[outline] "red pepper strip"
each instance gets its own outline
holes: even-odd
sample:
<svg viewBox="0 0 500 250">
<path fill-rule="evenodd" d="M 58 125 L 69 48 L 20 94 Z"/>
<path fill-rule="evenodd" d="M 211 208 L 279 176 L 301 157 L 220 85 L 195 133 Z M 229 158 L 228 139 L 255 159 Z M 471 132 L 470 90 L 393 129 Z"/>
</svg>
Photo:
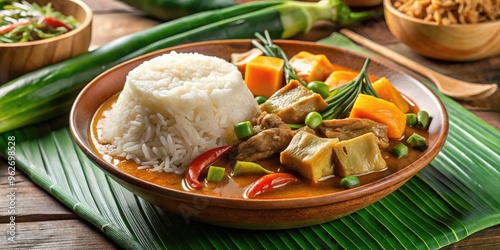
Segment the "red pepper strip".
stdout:
<svg viewBox="0 0 500 250">
<path fill-rule="evenodd" d="M 19 22 L 6 25 L 0 26 L 0 35 L 6 34 L 7 33 L 11 31 L 20 26 L 23 26 L 28 24 L 32 21 L 30 20 L 24 20 Z"/>
<path fill-rule="evenodd" d="M 259 194 L 271 189 L 279 187 L 287 184 L 293 182 L 300 180 L 292 174 L 286 173 L 273 173 L 269 174 L 263 176 L 256 181 L 251 184 L 247 189 L 245 195 L 249 198 L 253 198 Z"/>
<path fill-rule="evenodd" d="M 53 28 L 63 27 L 67 29 L 68 31 L 72 30 L 69 26 L 60 20 L 52 17 L 46 16 L 43 20 L 47 25 Z"/>
<path fill-rule="evenodd" d="M 194 189 L 201 189 L 202 185 L 200 183 L 198 179 L 201 172 L 213 163 L 220 159 L 229 152 L 229 150 L 234 146 L 230 145 L 228 146 L 224 146 L 215 148 L 207 151 L 195 158 L 189 166 L 186 173 L 185 178 L 189 186 Z"/>
</svg>

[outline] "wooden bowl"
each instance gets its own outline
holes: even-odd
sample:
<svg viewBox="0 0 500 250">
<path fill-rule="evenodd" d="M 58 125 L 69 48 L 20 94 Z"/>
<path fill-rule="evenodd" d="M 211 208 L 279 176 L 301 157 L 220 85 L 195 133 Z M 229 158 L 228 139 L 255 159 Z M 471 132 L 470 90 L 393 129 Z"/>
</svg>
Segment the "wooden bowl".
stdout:
<svg viewBox="0 0 500 250">
<path fill-rule="evenodd" d="M 42 6 L 46 5 L 47 3 L 52 2 L 53 8 L 67 16 L 71 15 L 81 23 L 79 27 L 69 32 L 56 37 L 23 43 L 0 43 L 0 84 L 5 83 L 17 77 L 48 65 L 74 57 L 88 51 L 91 39 L 91 33 L 93 14 L 91 9 L 83 2 L 79 0 L 56 1 L 46 0 L 30 0 L 31 3 L 35 2 Z"/>
<path fill-rule="evenodd" d="M 354 212 L 376 202 L 395 190 L 427 165 L 439 152 L 444 144 L 448 129 L 448 119 L 447 114 L 440 100 L 425 86 L 410 76 L 395 68 L 375 60 L 371 62 L 368 73 L 388 77 L 400 91 L 414 100 L 420 108 L 428 111 L 433 120 L 429 128 L 429 146 L 417 160 L 399 171 L 376 181 L 356 188 L 330 194 L 310 197 L 279 199 L 250 199 L 207 196 L 160 186 L 125 173 L 96 154 L 89 139 L 90 125 L 95 113 L 105 101 L 122 90 L 128 73 L 144 61 L 174 50 L 179 53 L 196 52 L 207 55 L 217 56 L 230 61 L 230 53 L 247 51 L 253 47 L 250 40 L 225 40 L 223 41 L 212 41 L 183 45 L 159 51 L 128 61 L 109 70 L 99 76 L 85 87 L 75 101 L 70 116 L 70 129 L 73 137 L 83 152 L 105 172 L 120 184 L 135 194 L 168 211 L 182 216 L 187 220 L 196 220 L 211 224 L 229 227 L 251 229 L 280 229 L 302 227 L 327 222 Z M 309 42 L 278 40 L 274 41 L 290 56 L 304 50 L 317 54 L 322 53 L 336 63 L 359 70 L 365 61 L 365 57 L 350 51 Z"/>
<path fill-rule="evenodd" d="M 412 17 L 409 16 L 397 10 L 393 5 L 393 0 L 384 0 L 384 9 L 386 22 L 391 32 L 395 37 L 415 51 L 424 56 L 436 59 L 451 61 L 470 61 L 483 59 L 500 54 L 500 20 L 474 24 L 462 24 L 442 25 Z"/>
</svg>

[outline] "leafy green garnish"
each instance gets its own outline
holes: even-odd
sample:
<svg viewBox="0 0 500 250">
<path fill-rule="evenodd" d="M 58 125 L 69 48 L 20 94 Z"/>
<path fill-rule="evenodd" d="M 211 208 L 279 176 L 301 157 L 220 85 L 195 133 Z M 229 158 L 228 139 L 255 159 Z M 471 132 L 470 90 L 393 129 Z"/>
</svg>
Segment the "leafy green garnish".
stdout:
<svg viewBox="0 0 500 250">
<path fill-rule="evenodd" d="M 321 111 L 321 115 L 324 120 L 340 118 L 346 117 L 352 108 L 360 92 L 361 93 L 371 95 L 377 97 L 378 96 L 372 86 L 367 73 L 367 69 L 370 62 L 370 58 L 367 58 L 357 77 L 350 82 L 346 84 L 331 90 L 325 100 L 327 107 Z M 256 40 L 252 40 L 252 44 L 263 52 L 267 56 L 279 58 L 283 59 L 285 63 L 284 70 L 285 79 L 287 83 L 292 79 L 300 82 L 303 86 L 307 87 L 307 84 L 299 78 L 293 69 L 284 51 L 278 45 L 274 44 L 269 34 L 266 29 L 264 36 L 257 32 L 255 35 L 263 44 Z"/>
</svg>

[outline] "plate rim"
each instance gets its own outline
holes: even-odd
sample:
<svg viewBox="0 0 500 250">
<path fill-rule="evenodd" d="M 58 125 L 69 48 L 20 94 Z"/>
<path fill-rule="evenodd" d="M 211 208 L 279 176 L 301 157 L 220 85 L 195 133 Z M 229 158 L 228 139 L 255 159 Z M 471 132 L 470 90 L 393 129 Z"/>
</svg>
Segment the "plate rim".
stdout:
<svg viewBox="0 0 500 250">
<path fill-rule="evenodd" d="M 172 51 L 190 47 L 203 45 L 208 43 L 218 45 L 231 43 L 236 44 L 250 44 L 252 39 L 232 39 L 228 40 L 218 40 L 198 42 L 175 46 L 155 51 L 123 62 L 107 70 L 87 84 L 79 94 L 72 106 L 70 113 L 70 133 L 80 149 L 102 170 L 109 176 L 129 190 L 132 187 L 148 193 L 153 192 L 157 195 L 182 202 L 188 202 L 198 198 L 209 202 L 211 206 L 219 206 L 229 208 L 261 209 L 263 207 L 274 209 L 310 207 L 342 202 L 366 196 L 393 186 L 400 186 L 419 171 L 427 166 L 439 153 L 444 145 L 447 136 L 449 123 L 448 115 L 444 105 L 435 93 L 427 86 L 403 70 L 397 67 L 377 58 L 371 58 L 371 60 L 401 74 L 417 83 L 419 87 L 426 91 L 430 98 L 439 104 L 438 110 L 442 116 L 443 123 L 438 127 L 439 131 L 436 142 L 430 147 L 426 151 L 419 159 L 394 173 L 373 182 L 363 185 L 361 189 L 351 189 L 317 196 L 275 199 L 249 199 L 230 197 L 209 196 L 157 185 L 124 172 L 96 155 L 88 145 L 89 141 L 85 142 L 78 129 L 76 118 L 78 112 L 77 108 L 87 92 L 103 78 L 108 74 L 118 70 L 125 66 L 145 60 L 150 57 Z M 349 50 L 343 48 L 306 41 L 273 39 L 276 44 L 301 45 L 320 47 L 337 50 L 341 53 L 345 53 L 353 56 L 367 58 L 363 54 Z"/>
</svg>

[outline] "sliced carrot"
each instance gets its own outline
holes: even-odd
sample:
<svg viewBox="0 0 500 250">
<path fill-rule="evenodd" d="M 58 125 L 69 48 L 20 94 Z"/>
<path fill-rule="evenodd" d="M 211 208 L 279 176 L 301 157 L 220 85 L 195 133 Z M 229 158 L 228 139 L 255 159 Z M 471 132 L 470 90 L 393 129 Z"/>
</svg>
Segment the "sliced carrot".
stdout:
<svg viewBox="0 0 500 250">
<path fill-rule="evenodd" d="M 331 73 L 325 81 L 325 83 L 329 88 L 331 90 L 335 88 L 339 87 L 348 83 L 358 76 L 360 72 L 351 69 L 347 69 L 345 70 L 336 70 Z M 369 75 L 370 82 L 376 81 L 378 78 L 372 75 Z"/>
<path fill-rule="evenodd" d="M 379 97 L 385 100 L 393 103 L 404 113 L 405 113 L 409 112 L 410 108 L 410 107 L 408 103 L 403 97 L 399 91 L 395 88 L 387 78 L 383 77 L 378 80 L 372 83 L 372 85 L 374 89 Z"/>
<path fill-rule="evenodd" d="M 29 24 L 32 21 L 30 20 L 22 20 L 16 23 L 9 24 L 1 26 L 0 27 L 0 35 L 6 34 L 7 33 L 11 31 L 20 26 L 24 26 Z"/>
<path fill-rule="evenodd" d="M 275 92 L 283 86 L 283 80 L 284 60 L 279 58 L 264 56 L 259 56 L 247 62 L 245 69 L 245 81 L 247 86 L 254 96 L 263 96 L 268 98 Z"/>
<path fill-rule="evenodd" d="M 393 103 L 380 98 L 375 97 L 370 95 L 359 94 L 350 113 L 349 117 L 354 118 L 366 118 L 388 126 L 387 135 L 389 138 L 398 139 L 402 137 L 404 133 L 406 126 L 406 115 Z"/>
<path fill-rule="evenodd" d="M 290 64 L 300 79 L 306 82 L 317 81 L 324 81 L 331 73 L 335 68 L 324 54 L 313 54 L 305 51 L 301 51 L 293 56 L 289 61 Z"/>
</svg>

